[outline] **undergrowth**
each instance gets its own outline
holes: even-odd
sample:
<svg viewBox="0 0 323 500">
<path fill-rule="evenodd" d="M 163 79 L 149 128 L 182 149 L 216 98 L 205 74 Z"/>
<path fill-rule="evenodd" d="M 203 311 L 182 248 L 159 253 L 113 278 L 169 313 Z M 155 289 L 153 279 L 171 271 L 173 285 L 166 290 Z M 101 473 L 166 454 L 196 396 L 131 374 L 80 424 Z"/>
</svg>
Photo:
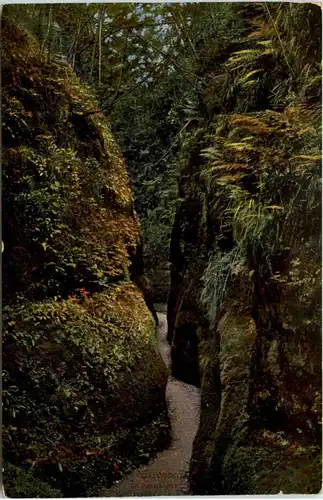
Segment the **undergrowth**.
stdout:
<svg viewBox="0 0 323 500">
<path fill-rule="evenodd" d="M 166 381 L 166 370 L 155 358 L 156 350 L 155 323 L 136 287 L 128 283 L 121 283 L 110 288 L 109 292 L 90 295 L 84 290 L 64 301 L 47 301 L 4 307 L 3 402 L 3 414 L 4 418 L 3 437 L 6 459 L 17 464 L 31 465 L 38 474 L 45 468 L 51 466 L 51 476 L 65 479 L 59 472 L 70 471 L 71 476 L 68 482 L 78 484 L 84 480 L 73 476 L 81 471 L 81 457 L 94 447 L 98 449 L 93 455 L 97 455 L 111 447 L 111 439 L 114 434 L 117 443 L 122 438 L 119 434 L 134 425 L 142 425 L 154 421 L 163 409 L 163 393 Z M 103 441 L 103 435 L 109 436 L 107 445 Z M 144 405 L 138 405 L 138 398 Z M 65 486 L 59 486 L 66 492 Z"/>
<path fill-rule="evenodd" d="M 303 55 L 302 50 L 308 53 L 314 48 L 306 47 L 304 34 L 293 39 L 301 9 L 293 4 L 288 12 L 283 6 L 276 9 L 274 17 L 266 7 L 266 16 L 254 20 L 254 30 L 246 38 L 247 48 L 236 52 L 228 58 L 223 68 L 229 93 L 234 94 L 236 102 L 234 110 L 213 120 L 212 127 L 208 137 L 209 145 L 202 153 L 207 163 L 202 167 L 200 178 L 205 188 L 205 199 L 210 212 L 217 217 L 220 229 L 217 241 L 227 232 L 232 232 L 234 248 L 223 255 L 217 242 L 204 274 L 201 296 L 202 302 L 208 305 L 210 318 L 213 322 L 229 288 L 230 279 L 237 262 L 279 281 L 280 275 L 273 263 L 278 255 L 287 262 L 301 246 L 310 247 L 315 255 L 320 244 L 321 179 L 320 72 L 315 53 L 306 59 Z M 268 94 L 266 109 L 261 108 L 259 100 L 266 86 Z M 275 57 L 274 72 L 268 73 L 269 59 Z M 277 81 L 273 87 L 273 77 Z"/>
</svg>

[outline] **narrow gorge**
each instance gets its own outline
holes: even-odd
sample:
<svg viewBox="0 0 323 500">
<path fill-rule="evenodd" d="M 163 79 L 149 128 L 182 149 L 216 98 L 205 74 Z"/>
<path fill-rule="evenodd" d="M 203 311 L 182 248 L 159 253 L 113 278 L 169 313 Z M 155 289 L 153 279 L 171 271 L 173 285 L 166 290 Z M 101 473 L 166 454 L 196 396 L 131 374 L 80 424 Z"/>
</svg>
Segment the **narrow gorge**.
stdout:
<svg viewBox="0 0 323 500">
<path fill-rule="evenodd" d="M 101 491 L 102 496 L 107 497 L 151 496 L 176 496 L 189 494 L 188 474 L 193 442 L 198 428 L 200 403 L 200 392 L 198 388 L 184 383 L 170 376 L 166 388 L 166 398 L 172 432 L 172 442 L 166 450 L 159 452 L 155 458 L 146 465 L 133 472 L 125 479 L 108 490 Z M 166 366 L 170 367 L 170 347 L 167 341 L 167 323 L 165 314 L 159 313 L 158 342 L 159 351 Z"/>
</svg>

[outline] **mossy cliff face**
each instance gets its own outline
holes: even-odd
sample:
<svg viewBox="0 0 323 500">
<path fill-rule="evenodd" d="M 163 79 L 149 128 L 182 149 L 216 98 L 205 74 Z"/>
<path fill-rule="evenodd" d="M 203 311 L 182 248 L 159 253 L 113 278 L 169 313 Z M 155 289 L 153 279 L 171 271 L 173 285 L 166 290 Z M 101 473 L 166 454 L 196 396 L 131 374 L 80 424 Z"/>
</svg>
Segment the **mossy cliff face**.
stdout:
<svg viewBox="0 0 323 500">
<path fill-rule="evenodd" d="M 291 328 L 283 301 L 278 305 L 260 305 L 258 292 L 254 296 L 254 308 L 248 308 L 248 296 L 240 302 L 237 295 L 226 303 L 225 312 L 207 341 L 202 341 L 200 354 L 204 368 L 202 387 L 209 396 L 204 398 L 205 405 L 202 409 L 201 426 L 195 442 L 191 468 L 191 486 L 198 491 L 205 490 L 227 494 L 298 493 L 314 493 L 320 491 L 321 481 L 320 448 L 321 440 L 320 418 L 321 412 L 319 325 L 311 322 L 313 307 L 319 320 L 319 300 L 309 309 L 305 308 L 305 291 L 297 293 L 294 289 L 289 304 L 297 305 L 300 314 L 310 327 L 305 328 L 301 322 Z M 213 399 L 209 393 L 211 388 L 208 378 L 215 371 L 215 383 L 212 388 L 216 388 L 217 396 Z M 210 343 L 216 344 L 212 356 L 204 347 Z M 320 285 L 316 280 L 311 293 L 318 293 Z M 243 282 L 239 279 L 235 284 L 238 290 L 243 291 Z"/>
<path fill-rule="evenodd" d="M 122 283 L 110 287 L 109 291 L 96 293 L 73 300 L 45 301 L 8 307 L 4 317 L 5 330 L 4 335 L 4 438 L 5 459 L 32 469 L 43 479 L 60 488 L 68 495 L 82 494 L 94 485 L 106 484 L 117 476 L 116 471 L 127 470 L 132 453 L 137 461 L 140 453 L 137 449 L 138 434 L 144 434 L 147 426 L 150 430 L 149 448 L 145 453 L 152 451 L 163 433 L 167 438 L 167 422 L 165 413 L 164 394 L 167 375 L 166 370 L 158 354 L 155 339 L 155 323 L 138 289 L 130 283 Z M 146 442 L 140 448 L 148 447 Z"/>
<path fill-rule="evenodd" d="M 201 386 L 201 415 L 199 429 L 194 443 L 190 471 L 191 489 L 196 494 L 237 494 L 318 493 L 321 487 L 321 205 L 320 179 L 321 174 L 319 89 L 315 89 L 306 103 L 281 106 L 280 110 L 264 109 L 262 93 L 259 98 L 254 90 L 251 112 L 235 112 L 238 105 L 245 109 L 247 100 L 240 103 L 237 89 L 236 104 L 224 115 L 216 116 L 200 135 L 192 138 L 191 152 L 182 173 L 180 187 L 181 200 L 177 208 L 171 245 L 172 276 L 168 307 L 169 332 L 168 338 L 172 345 L 172 372 L 179 378 Z"/>
<path fill-rule="evenodd" d="M 167 371 L 156 348 L 156 324 L 146 304 L 148 298 L 140 255 L 139 225 L 133 210 L 133 200 L 124 163 L 104 117 L 101 113 L 91 114 L 98 106 L 91 94 L 79 81 L 69 67 L 41 52 L 36 42 L 18 27 L 3 18 L 2 25 L 2 50 L 3 230 L 4 251 L 3 256 L 3 426 L 4 481 L 6 493 L 12 496 L 69 496 L 95 494 L 95 487 L 107 486 L 124 472 L 164 444 L 169 432 L 165 400 Z"/>
<path fill-rule="evenodd" d="M 88 288 L 95 289 L 100 286 L 100 279 L 119 280 L 126 277 L 131 255 L 139 242 L 139 227 L 133 209 L 133 200 L 123 159 L 103 115 L 99 113 L 88 115 L 99 108 L 89 90 L 84 87 L 70 69 L 57 61 L 49 62 L 46 54 L 41 55 L 38 47 L 27 35 L 4 21 L 3 28 L 2 87 L 3 154 L 4 176 L 4 212 L 11 215 L 4 218 L 4 293 L 7 298 L 18 292 L 36 299 L 46 296 L 66 295 L 86 280 Z"/>
<path fill-rule="evenodd" d="M 320 315 L 320 261 L 319 244 L 316 239 L 317 253 L 300 246 L 300 241 L 290 256 L 280 264 L 279 282 L 262 275 L 260 262 L 256 260 L 250 266 L 237 264 L 234 275 L 229 280 L 227 294 L 215 320 L 211 321 L 207 306 L 201 300 L 201 279 L 209 260 L 202 261 L 201 256 L 206 256 L 208 242 L 202 227 L 202 216 L 193 220 L 181 219 L 181 228 L 190 224 L 192 233 L 199 234 L 197 245 L 198 251 L 190 251 L 182 232 L 173 233 L 173 276 L 168 313 L 170 321 L 169 339 L 172 343 L 172 373 L 181 379 L 202 386 L 200 425 L 194 444 L 190 470 L 191 489 L 196 494 L 256 494 L 295 493 L 317 493 L 321 487 L 321 362 Z M 176 223 L 183 211 L 179 207 Z M 174 243 L 178 237 L 177 248 Z"/>
</svg>

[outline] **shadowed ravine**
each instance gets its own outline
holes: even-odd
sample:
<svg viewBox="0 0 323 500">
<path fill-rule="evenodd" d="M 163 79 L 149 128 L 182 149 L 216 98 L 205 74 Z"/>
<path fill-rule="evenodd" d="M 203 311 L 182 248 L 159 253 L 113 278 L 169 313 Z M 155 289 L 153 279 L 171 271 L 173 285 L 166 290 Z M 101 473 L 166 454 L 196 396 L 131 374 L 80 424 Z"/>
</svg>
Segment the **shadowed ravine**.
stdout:
<svg viewBox="0 0 323 500">
<path fill-rule="evenodd" d="M 169 448 L 161 452 L 147 465 L 141 467 L 133 472 L 118 484 L 105 491 L 105 496 L 113 497 L 124 496 L 166 496 L 187 495 L 189 492 L 187 480 L 187 476 L 193 441 L 197 430 L 199 420 L 200 390 L 195 387 L 179 381 L 169 376 L 166 393 L 168 407 L 172 430 L 172 441 Z M 166 314 L 158 314 L 159 319 L 158 336 L 158 348 L 165 363 L 168 367 L 170 363 L 170 348 L 166 340 L 167 331 Z"/>
</svg>

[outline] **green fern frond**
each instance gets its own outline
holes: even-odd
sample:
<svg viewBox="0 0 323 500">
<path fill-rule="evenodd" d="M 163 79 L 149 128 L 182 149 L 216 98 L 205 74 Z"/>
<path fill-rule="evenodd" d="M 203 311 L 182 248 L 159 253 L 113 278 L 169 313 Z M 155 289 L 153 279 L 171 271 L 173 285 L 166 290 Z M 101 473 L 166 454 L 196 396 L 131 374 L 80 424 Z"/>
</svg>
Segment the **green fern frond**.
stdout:
<svg viewBox="0 0 323 500">
<path fill-rule="evenodd" d="M 235 52 L 233 56 L 229 58 L 226 64 L 228 67 L 237 65 L 237 63 L 251 63 L 257 60 L 257 58 L 263 54 L 263 51 L 260 49 L 248 49 L 237 52 Z"/>
<path fill-rule="evenodd" d="M 293 156 L 292 159 L 301 159 L 311 161 L 316 161 L 321 162 L 322 160 L 322 156 L 318 155 L 311 156 L 309 155 L 295 155 L 297 156 Z"/>
<path fill-rule="evenodd" d="M 247 82 L 250 77 L 255 75 L 263 71 L 260 69 L 256 69 L 258 70 L 253 70 L 248 73 L 242 77 L 238 79 L 238 83 L 242 84 L 247 83 Z"/>
<path fill-rule="evenodd" d="M 273 45 L 273 40 L 269 39 L 271 40 L 266 40 L 257 42 L 257 44 L 262 46 L 269 47 Z"/>
<path fill-rule="evenodd" d="M 240 143 L 226 143 L 226 147 L 229 149 L 232 149 L 236 151 L 250 151 L 254 150 L 254 147 L 250 144 L 242 142 L 238 142 Z"/>
<path fill-rule="evenodd" d="M 213 167 L 213 171 L 226 170 L 230 172 L 233 171 L 239 170 L 243 170 L 248 168 L 248 165 L 245 163 L 226 163 L 228 164 L 223 164 L 217 165 Z"/>
<path fill-rule="evenodd" d="M 219 178 L 218 177 L 217 183 L 222 185 L 223 184 L 235 182 L 241 180 L 242 178 L 246 176 L 246 174 L 244 173 L 239 173 L 235 174 L 222 176 Z"/>
</svg>

